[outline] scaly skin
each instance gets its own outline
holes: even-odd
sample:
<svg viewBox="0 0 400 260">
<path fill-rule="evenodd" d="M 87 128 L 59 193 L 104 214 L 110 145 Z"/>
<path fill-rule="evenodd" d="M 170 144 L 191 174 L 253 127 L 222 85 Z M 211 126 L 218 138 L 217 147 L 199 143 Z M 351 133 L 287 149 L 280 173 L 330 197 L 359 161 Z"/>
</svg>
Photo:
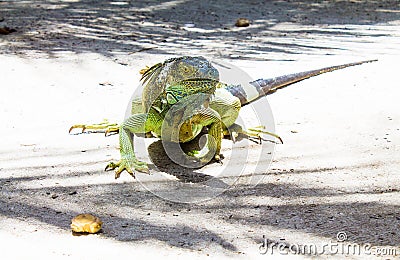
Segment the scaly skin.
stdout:
<svg viewBox="0 0 400 260">
<path fill-rule="evenodd" d="M 148 167 L 146 163 L 137 160 L 134 153 L 132 133 L 145 133 L 176 142 L 184 143 L 194 139 L 205 126 L 209 129 L 209 133 L 215 141 L 207 143 L 206 148 L 215 151 L 215 159 L 219 160 L 222 135 L 230 132 L 233 139 L 239 134 L 261 138 L 260 134 L 268 134 L 274 136 L 282 141 L 279 136 L 262 130 L 258 128 L 251 131 L 245 131 L 235 123 L 241 107 L 261 97 L 274 93 L 279 89 L 308 78 L 328 72 L 375 61 L 371 60 L 352 63 L 286 75 L 269 79 L 259 79 L 244 86 L 238 85 L 228 85 L 218 82 L 219 77 L 218 72 L 204 57 L 185 57 L 169 59 L 144 70 L 142 80 L 146 83 L 142 98 L 134 98 L 132 104 L 132 115 L 119 126 L 121 159 L 118 163 L 109 163 L 105 169 L 116 169 L 115 179 L 119 177 L 122 171 L 127 170 L 134 178 L 134 170 L 148 173 Z M 191 155 L 202 161 L 204 153 L 194 151 Z M 70 130 L 74 128 L 95 128 L 99 126 L 74 125 Z M 200 93 L 215 94 L 208 98 L 195 96 Z M 163 122 L 170 127 L 163 130 L 165 134 L 161 134 Z"/>
<path fill-rule="evenodd" d="M 106 169 L 116 169 L 115 178 L 119 178 L 121 172 L 125 170 L 134 177 L 134 170 L 149 173 L 147 164 L 137 159 L 134 152 L 133 138 L 132 134 L 145 133 L 149 132 L 161 138 L 177 142 L 187 142 L 193 139 L 199 132 L 192 132 L 194 128 L 201 130 L 204 127 L 210 127 L 211 134 L 217 143 L 207 142 L 207 149 L 212 150 L 216 149 L 215 159 L 219 160 L 219 154 L 221 146 L 222 132 L 221 121 L 218 114 L 208 107 L 208 101 L 210 97 L 215 91 L 216 87 L 220 85 L 219 81 L 208 79 L 191 79 L 181 81 L 173 85 L 167 86 L 164 92 L 166 92 L 153 102 L 162 106 L 150 106 L 147 113 L 141 113 L 133 114 L 124 121 L 120 127 L 120 147 L 121 159 L 117 163 L 112 162 L 107 165 Z M 202 98 L 193 99 L 194 95 L 202 92 Z M 174 110 L 169 117 L 164 117 L 172 108 Z M 182 125 L 184 127 L 177 127 Z M 203 159 L 194 157 L 197 159 Z"/>
</svg>

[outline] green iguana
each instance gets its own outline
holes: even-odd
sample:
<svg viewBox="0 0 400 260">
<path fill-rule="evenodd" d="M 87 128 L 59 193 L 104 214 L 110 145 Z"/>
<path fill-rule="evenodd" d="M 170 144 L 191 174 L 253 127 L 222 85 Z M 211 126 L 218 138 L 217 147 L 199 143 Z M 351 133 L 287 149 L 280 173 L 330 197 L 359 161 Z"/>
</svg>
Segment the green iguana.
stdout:
<svg viewBox="0 0 400 260">
<path fill-rule="evenodd" d="M 281 140 L 279 136 L 269 132 L 257 129 L 246 131 L 235 123 L 241 107 L 291 84 L 320 74 L 375 61 L 371 60 L 351 63 L 286 75 L 268 79 L 258 79 L 244 86 L 240 85 L 229 85 L 219 82 L 219 72 L 205 58 L 185 56 L 183 57 L 169 59 L 144 70 L 142 80 L 144 87 L 142 98 L 135 98 L 132 102 L 132 113 L 120 126 L 110 125 L 75 125 L 70 128 L 70 133 L 73 128 L 92 129 L 107 129 L 106 133 L 112 131 L 119 131 L 121 160 L 116 163 L 112 162 L 107 165 L 106 169 L 116 169 L 115 178 L 119 178 L 121 172 L 125 170 L 135 178 L 134 171 L 149 172 L 147 163 L 139 161 L 135 156 L 133 142 L 133 134 L 146 133 L 170 141 L 183 143 L 191 141 L 201 133 L 205 127 L 210 137 L 203 149 L 213 152 L 214 158 L 219 162 L 220 156 L 221 140 L 225 134 L 231 133 L 232 140 L 239 134 L 259 137 L 259 134 L 269 134 Z M 202 160 L 209 152 L 199 151 L 193 151 L 188 155 L 197 160 Z"/>
</svg>

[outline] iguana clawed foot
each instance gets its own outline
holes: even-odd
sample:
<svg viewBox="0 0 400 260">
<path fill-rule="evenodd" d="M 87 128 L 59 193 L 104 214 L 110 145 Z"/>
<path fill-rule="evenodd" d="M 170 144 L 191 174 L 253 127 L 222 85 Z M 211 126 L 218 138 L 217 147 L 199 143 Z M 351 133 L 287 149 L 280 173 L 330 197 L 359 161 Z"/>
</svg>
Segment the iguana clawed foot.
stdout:
<svg viewBox="0 0 400 260">
<path fill-rule="evenodd" d="M 105 136 L 109 135 L 111 133 L 118 133 L 119 131 L 119 125 L 116 123 L 111 123 L 106 119 L 104 119 L 103 122 L 96 124 L 77 124 L 70 127 L 69 132 L 70 134 L 73 129 L 81 128 L 83 133 L 87 130 L 105 131 Z"/>
<path fill-rule="evenodd" d="M 261 134 L 266 134 L 272 136 L 276 138 L 283 144 L 283 141 L 281 137 L 276 134 L 263 130 L 267 128 L 264 126 L 257 126 L 244 131 L 241 126 L 237 124 L 233 124 L 233 125 L 229 127 L 229 134 L 228 132 L 224 132 L 225 135 L 229 135 L 233 142 L 235 142 L 243 139 L 239 136 L 241 136 L 250 140 L 258 143 L 261 144 L 261 141 L 267 141 L 267 139 L 262 138 Z"/>
<path fill-rule="evenodd" d="M 118 179 L 123 171 L 126 170 L 131 176 L 135 178 L 135 174 L 134 171 L 137 171 L 145 173 L 149 173 L 149 169 L 147 163 L 145 162 L 140 161 L 136 159 L 128 159 L 124 158 L 115 163 L 111 162 L 106 166 L 105 170 L 112 170 L 116 169 L 115 174 L 115 179 Z"/>
<path fill-rule="evenodd" d="M 283 142 L 282 138 L 278 135 L 274 133 L 273 133 L 263 130 L 267 128 L 264 126 L 256 126 L 258 127 L 250 128 L 246 131 L 243 131 L 242 134 L 246 135 L 250 138 L 254 138 L 258 139 L 259 143 L 261 143 L 261 141 L 267 141 L 261 137 L 261 134 L 266 134 L 272 136 L 276 138 L 283 144 Z"/>
</svg>

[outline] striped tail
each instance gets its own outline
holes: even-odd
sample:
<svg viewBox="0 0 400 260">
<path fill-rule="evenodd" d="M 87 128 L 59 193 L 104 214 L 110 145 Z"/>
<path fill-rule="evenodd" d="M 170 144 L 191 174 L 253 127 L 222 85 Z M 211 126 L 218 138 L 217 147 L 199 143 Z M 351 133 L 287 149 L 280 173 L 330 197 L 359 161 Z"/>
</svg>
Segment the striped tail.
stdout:
<svg viewBox="0 0 400 260">
<path fill-rule="evenodd" d="M 349 67 L 377 61 L 376 59 L 374 60 L 369 60 L 357 62 L 334 66 L 313 70 L 291 74 L 268 79 L 260 79 L 250 82 L 249 88 L 251 85 L 257 90 L 258 94 L 249 97 L 243 87 L 236 85 L 228 86 L 227 89 L 232 94 L 240 99 L 242 107 L 243 106 L 262 97 L 271 94 L 280 89 L 308 78 L 319 75 L 325 73 L 334 71 Z"/>
</svg>

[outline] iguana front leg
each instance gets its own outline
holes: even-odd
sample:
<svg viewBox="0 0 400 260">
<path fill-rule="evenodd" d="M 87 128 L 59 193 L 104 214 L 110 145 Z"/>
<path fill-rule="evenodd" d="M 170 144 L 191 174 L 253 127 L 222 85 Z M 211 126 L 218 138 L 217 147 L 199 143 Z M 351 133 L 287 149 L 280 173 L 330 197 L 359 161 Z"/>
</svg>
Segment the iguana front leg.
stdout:
<svg viewBox="0 0 400 260">
<path fill-rule="evenodd" d="M 186 100 L 195 105 L 191 107 L 185 106 L 184 115 L 181 115 L 179 109 L 172 108 L 169 114 L 167 115 L 163 125 L 163 140 L 170 140 L 174 142 L 186 143 L 191 141 L 199 135 L 204 127 L 208 127 L 208 135 L 205 143 L 200 150 L 194 149 L 186 149 L 187 153 L 184 157 L 187 161 L 182 161 L 183 165 L 196 168 L 204 165 L 213 159 L 220 161 L 220 155 L 222 136 L 223 138 L 222 122 L 220 116 L 217 112 L 206 105 L 204 106 L 196 106 L 196 103 L 201 103 L 204 96 L 200 95 L 196 95 L 189 98 Z"/>
<path fill-rule="evenodd" d="M 191 119 L 182 126 L 181 131 L 181 137 L 185 136 L 184 135 L 185 129 L 184 125 L 189 124 L 194 128 L 201 129 L 204 127 L 208 127 L 208 136 L 207 141 L 203 148 L 199 151 L 191 151 L 187 154 L 197 159 L 201 162 L 205 163 L 209 162 L 212 158 L 219 162 L 220 160 L 220 154 L 221 146 L 223 135 L 223 128 L 221 119 L 218 113 L 214 110 L 207 108 L 197 112 Z M 193 135 L 197 135 L 196 132 L 198 131 L 193 131 Z M 181 142 L 186 142 L 187 140 L 182 139 Z"/>
<path fill-rule="evenodd" d="M 148 166 L 146 162 L 139 161 L 136 157 L 134 151 L 134 135 L 132 134 L 144 133 L 152 131 L 159 131 L 162 122 L 157 114 L 155 114 L 151 113 L 145 114 L 136 114 L 131 116 L 123 122 L 119 129 L 119 133 L 120 149 L 121 158 L 117 163 L 111 162 L 106 166 L 105 170 L 112 169 L 110 170 L 116 169 L 115 174 L 115 179 L 119 178 L 122 171 L 126 170 L 131 176 L 135 177 L 134 171 L 149 173 Z"/>
<path fill-rule="evenodd" d="M 72 130 L 77 129 L 82 129 L 81 132 L 83 133 L 88 130 L 95 130 L 95 132 L 104 132 L 106 136 L 111 133 L 118 133 L 120 128 L 120 125 L 116 123 L 111 123 L 107 120 L 109 119 L 104 119 L 101 123 L 91 124 L 76 124 L 70 127 L 69 132 L 70 134 Z M 131 108 L 131 115 L 145 113 L 144 109 L 142 105 L 142 101 L 141 97 L 132 97 Z"/>
</svg>

